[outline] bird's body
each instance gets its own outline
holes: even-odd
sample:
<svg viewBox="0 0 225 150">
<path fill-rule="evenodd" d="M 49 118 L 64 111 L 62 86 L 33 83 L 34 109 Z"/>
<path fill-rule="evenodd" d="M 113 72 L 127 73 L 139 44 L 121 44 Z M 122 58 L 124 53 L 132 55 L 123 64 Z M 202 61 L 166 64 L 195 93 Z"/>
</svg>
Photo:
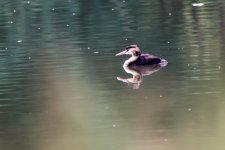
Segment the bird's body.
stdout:
<svg viewBox="0 0 225 150">
<path fill-rule="evenodd" d="M 141 54 L 135 61 L 131 62 L 130 62 L 128 66 L 134 66 L 132 65 L 138 66 L 147 65 L 151 65 L 160 63 L 162 59 L 159 58 L 153 55 L 147 54 Z"/>
</svg>

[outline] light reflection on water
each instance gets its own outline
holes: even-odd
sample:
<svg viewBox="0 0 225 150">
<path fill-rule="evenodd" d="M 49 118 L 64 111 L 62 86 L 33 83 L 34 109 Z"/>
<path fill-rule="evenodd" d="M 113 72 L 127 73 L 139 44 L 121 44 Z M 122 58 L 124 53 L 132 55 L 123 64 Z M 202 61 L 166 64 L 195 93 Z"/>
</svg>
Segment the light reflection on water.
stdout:
<svg viewBox="0 0 225 150">
<path fill-rule="evenodd" d="M 47 2 L 37 1 L 13 2 L 5 1 L 0 3 L 3 7 L 0 11 L 0 101 L 0 149 L 8 150 L 12 149 L 25 150 L 35 149 L 39 150 L 78 149 L 127 149 L 131 150 L 156 149 L 166 150 L 183 149 L 221 149 L 225 147 L 223 139 L 225 134 L 224 129 L 224 70 L 225 66 L 224 59 L 225 54 L 224 37 L 224 17 L 225 3 L 221 1 L 210 2 L 203 0 L 204 6 L 200 7 L 193 7 L 189 1 L 170 1 L 148 2 L 143 0 L 138 2 L 112 0 L 108 2 L 94 1 L 90 2 L 73 0 L 65 2 L 55 0 Z M 169 64 L 158 72 L 144 77 L 139 88 L 135 90 L 120 82 L 115 77 L 120 76 L 125 77 L 129 76 L 122 68 L 123 61 L 127 58 L 116 58 L 115 54 L 129 44 L 138 44 L 143 51 L 157 55 L 168 60 Z"/>
</svg>

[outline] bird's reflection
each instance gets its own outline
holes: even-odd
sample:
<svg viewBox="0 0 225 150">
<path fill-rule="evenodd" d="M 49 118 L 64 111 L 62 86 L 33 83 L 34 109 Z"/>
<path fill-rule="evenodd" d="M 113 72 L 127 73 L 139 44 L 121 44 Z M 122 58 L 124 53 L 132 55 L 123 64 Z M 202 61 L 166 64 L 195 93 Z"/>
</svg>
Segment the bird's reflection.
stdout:
<svg viewBox="0 0 225 150">
<path fill-rule="evenodd" d="M 131 78 L 127 78 L 117 77 L 117 80 L 121 81 L 128 84 L 128 86 L 132 87 L 134 89 L 138 89 L 140 86 L 143 80 L 143 76 L 147 76 L 152 74 L 158 71 L 162 68 L 166 66 L 168 64 L 152 64 L 154 65 L 140 66 L 131 66 L 133 67 L 127 66 L 123 66 L 123 67 L 125 71 L 126 72 L 130 74 L 132 74 L 133 77 Z"/>
</svg>

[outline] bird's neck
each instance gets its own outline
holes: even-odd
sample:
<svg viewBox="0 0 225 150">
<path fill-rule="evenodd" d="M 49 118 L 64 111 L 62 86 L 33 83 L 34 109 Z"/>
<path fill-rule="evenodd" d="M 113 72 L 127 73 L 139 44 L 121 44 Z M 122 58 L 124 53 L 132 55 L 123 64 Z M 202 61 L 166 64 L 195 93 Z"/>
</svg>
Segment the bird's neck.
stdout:
<svg viewBox="0 0 225 150">
<path fill-rule="evenodd" d="M 136 61 L 139 57 L 140 56 L 133 56 L 131 57 L 127 60 L 124 62 L 123 67 L 125 67 L 129 66 L 132 62 Z"/>
</svg>

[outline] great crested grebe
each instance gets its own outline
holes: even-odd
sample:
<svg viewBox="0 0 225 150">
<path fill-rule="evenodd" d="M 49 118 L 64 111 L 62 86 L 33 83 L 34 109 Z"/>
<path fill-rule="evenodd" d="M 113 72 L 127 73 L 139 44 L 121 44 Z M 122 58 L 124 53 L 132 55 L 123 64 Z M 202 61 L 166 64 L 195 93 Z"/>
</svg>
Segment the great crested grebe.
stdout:
<svg viewBox="0 0 225 150">
<path fill-rule="evenodd" d="M 168 62 L 166 60 L 153 55 L 147 54 L 142 54 L 138 46 L 136 45 L 129 45 L 131 46 L 127 46 L 123 51 L 116 54 L 116 56 L 125 55 L 123 54 L 130 55 L 132 56 L 127 60 L 124 62 L 123 67 L 130 66 L 128 67 L 135 66 L 141 66 L 157 64 L 164 66 L 166 66 Z"/>
</svg>

